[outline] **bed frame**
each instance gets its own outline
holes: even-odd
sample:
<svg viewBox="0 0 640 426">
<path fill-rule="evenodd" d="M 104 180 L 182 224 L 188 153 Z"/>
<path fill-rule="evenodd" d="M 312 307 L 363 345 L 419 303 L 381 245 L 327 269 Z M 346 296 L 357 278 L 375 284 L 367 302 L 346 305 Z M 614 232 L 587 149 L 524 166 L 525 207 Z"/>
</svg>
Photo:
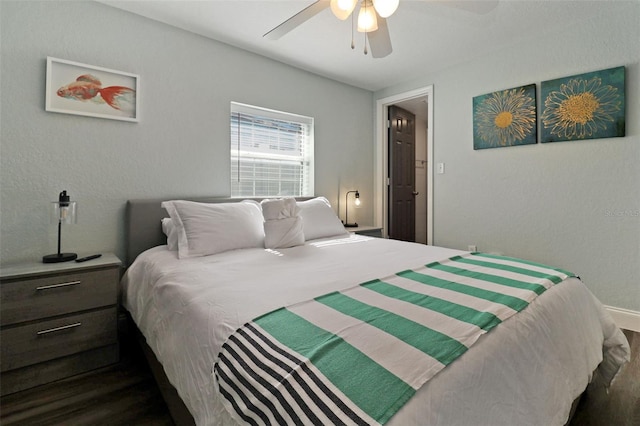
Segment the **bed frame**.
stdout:
<svg viewBox="0 0 640 426">
<path fill-rule="evenodd" d="M 166 237 L 162 231 L 161 220 L 169 216 L 166 210 L 161 207 L 161 202 L 177 198 L 166 198 L 164 199 L 134 199 L 127 202 L 125 215 L 126 223 L 126 267 L 130 266 L 137 256 L 146 250 L 153 247 L 166 244 Z M 195 421 L 174 387 L 169 381 L 161 364 L 158 360 L 142 334 L 127 311 L 127 328 L 140 347 L 146 359 L 175 424 L 179 426 L 195 425 Z M 183 198 L 190 201 L 217 203 L 238 201 L 228 198 Z"/>
<path fill-rule="evenodd" d="M 162 231 L 161 222 L 163 218 L 168 217 L 168 213 L 161 206 L 162 201 L 174 200 L 179 198 L 162 198 L 164 199 L 133 199 L 128 201 L 126 207 L 126 265 L 129 266 L 139 254 L 148 249 L 157 246 L 166 244 L 166 237 Z M 129 314 L 127 312 L 128 325 L 139 344 L 145 356 L 174 422 L 178 426 L 195 425 L 195 421 L 174 387 L 167 378 L 163 368 Z M 243 199 L 220 197 L 210 197 L 206 198 L 180 198 L 184 200 L 211 203 L 225 203 L 242 201 Z M 569 425 L 581 399 L 582 393 L 572 404 L 570 415 L 565 426 Z M 296 198 L 302 201 L 312 197 Z M 262 200 L 255 198 L 245 198 L 257 201 Z"/>
<path fill-rule="evenodd" d="M 207 203 L 223 203 L 238 202 L 248 199 L 260 202 L 261 198 L 239 198 L 217 197 L 191 198 L 175 198 L 141 199 L 133 199 L 127 201 L 125 216 L 126 244 L 126 267 L 130 266 L 137 256 L 146 250 L 153 247 L 166 244 L 166 237 L 162 231 L 161 220 L 169 216 L 166 210 L 160 206 L 162 202 L 177 199 Z M 175 389 L 166 376 L 163 368 L 127 311 L 127 329 L 131 330 L 132 337 L 137 341 L 143 352 L 173 419 L 176 426 L 189 425 L 195 425 L 193 418 Z M 301 202 L 312 197 L 295 197 Z"/>
</svg>

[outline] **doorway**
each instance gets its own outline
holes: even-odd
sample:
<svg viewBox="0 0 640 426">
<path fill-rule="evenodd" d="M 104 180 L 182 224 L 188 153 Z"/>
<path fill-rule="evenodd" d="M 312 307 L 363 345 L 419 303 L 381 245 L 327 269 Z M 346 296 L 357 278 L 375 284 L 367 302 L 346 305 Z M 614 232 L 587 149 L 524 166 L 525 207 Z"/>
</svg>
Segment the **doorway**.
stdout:
<svg viewBox="0 0 640 426">
<path fill-rule="evenodd" d="M 388 127 L 391 125 L 389 111 L 389 107 L 396 106 L 409 111 L 415 115 L 416 131 L 415 156 L 413 160 L 413 167 L 407 165 L 415 175 L 415 186 L 411 192 L 415 199 L 415 209 L 414 220 L 409 219 L 415 227 L 415 241 L 420 243 L 433 244 L 433 134 L 431 122 L 433 122 L 433 85 L 423 88 L 381 99 L 377 101 L 376 155 L 376 182 L 375 186 L 376 206 L 374 213 L 374 222 L 382 226 L 385 237 L 393 237 L 392 224 L 394 213 L 389 189 L 392 179 L 393 172 L 390 160 Z M 404 212 L 407 218 L 412 215 L 408 212 Z"/>
<path fill-rule="evenodd" d="M 388 107 L 389 122 L 388 127 L 388 215 L 388 234 L 389 238 L 405 241 L 414 242 L 419 239 L 416 233 L 416 221 L 420 219 L 416 214 L 416 199 L 419 193 L 416 189 L 416 171 L 415 167 L 416 151 L 416 115 L 396 104 Z M 426 234 L 424 240 L 426 244 Z"/>
</svg>

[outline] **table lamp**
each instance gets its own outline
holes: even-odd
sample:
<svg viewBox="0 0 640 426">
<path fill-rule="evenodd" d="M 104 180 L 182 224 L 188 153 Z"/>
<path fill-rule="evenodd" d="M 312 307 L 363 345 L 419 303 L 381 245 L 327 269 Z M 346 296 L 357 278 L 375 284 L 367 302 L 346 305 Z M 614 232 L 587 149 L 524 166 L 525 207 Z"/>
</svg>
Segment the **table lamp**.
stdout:
<svg viewBox="0 0 640 426">
<path fill-rule="evenodd" d="M 358 190 L 354 190 L 356 191 L 348 191 L 345 196 L 345 219 L 344 226 L 347 227 L 358 227 L 358 224 L 355 222 L 350 224 L 348 221 L 348 197 L 350 193 L 355 193 L 355 203 L 356 207 L 360 207 L 360 195 Z"/>
<path fill-rule="evenodd" d="M 51 222 L 59 224 L 58 225 L 57 253 L 44 256 L 43 259 L 43 263 L 53 263 L 70 261 L 77 258 L 77 253 L 61 253 L 61 232 L 62 224 L 76 224 L 76 201 L 70 201 L 70 197 L 65 190 L 59 194 L 59 200 L 55 202 L 52 202 L 51 218 Z"/>
</svg>

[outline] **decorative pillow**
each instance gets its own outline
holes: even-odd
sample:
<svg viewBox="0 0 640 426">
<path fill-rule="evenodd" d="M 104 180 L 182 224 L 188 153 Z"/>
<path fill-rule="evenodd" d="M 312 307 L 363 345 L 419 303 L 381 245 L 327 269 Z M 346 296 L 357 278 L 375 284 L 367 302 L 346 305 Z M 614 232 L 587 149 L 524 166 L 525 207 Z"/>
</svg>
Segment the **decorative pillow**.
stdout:
<svg viewBox="0 0 640 426">
<path fill-rule="evenodd" d="M 304 244 L 305 240 L 303 229 L 302 219 L 298 215 L 299 209 L 294 198 L 285 198 L 283 199 L 266 199 L 261 202 L 262 212 L 265 220 L 264 224 L 265 238 L 265 247 L 272 249 L 292 247 Z"/>
<path fill-rule="evenodd" d="M 167 246 L 170 251 L 178 251 L 178 234 L 171 218 L 162 218 L 162 229 L 167 238 Z"/>
<path fill-rule="evenodd" d="M 304 244 L 305 240 L 303 229 L 303 220 L 299 217 L 289 218 L 265 221 L 264 224 L 265 237 L 264 244 L 266 248 L 272 249 L 285 248 L 297 246 Z"/>
<path fill-rule="evenodd" d="M 255 203 L 244 202 L 234 203 L 202 203 L 179 200 L 162 202 L 161 206 L 167 210 L 177 233 L 178 241 L 178 258 L 184 258 L 209 255 L 235 249 L 258 247 L 263 247 L 264 241 L 263 220 L 259 205 Z"/>
<path fill-rule="evenodd" d="M 327 237 L 347 235 L 348 231 L 344 227 L 342 223 L 333 210 L 328 200 L 324 197 L 318 197 L 307 201 L 297 202 L 300 212 L 299 214 L 303 221 L 303 228 L 306 241 L 310 240 Z"/>
<path fill-rule="evenodd" d="M 295 198 L 288 197 L 290 198 L 272 199 L 268 199 L 262 200 L 260 204 L 262 209 L 263 215 L 265 220 L 271 220 L 289 218 L 298 216 L 299 211 L 299 207 L 297 206 Z"/>
</svg>

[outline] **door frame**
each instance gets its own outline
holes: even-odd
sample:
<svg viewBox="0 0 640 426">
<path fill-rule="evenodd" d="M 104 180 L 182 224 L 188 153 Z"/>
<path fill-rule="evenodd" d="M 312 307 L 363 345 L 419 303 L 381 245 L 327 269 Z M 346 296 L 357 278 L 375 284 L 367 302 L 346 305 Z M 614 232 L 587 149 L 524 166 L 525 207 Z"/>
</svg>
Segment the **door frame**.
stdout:
<svg viewBox="0 0 640 426">
<path fill-rule="evenodd" d="M 375 203 L 374 212 L 374 222 L 383 228 L 383 238 L 388 236 L 387 224 L 388 218 L 388 148 L 388 107 L 399 102 L 420 97 L 426 97 L 428 109 L 427 114 L 427 239 L 427 245 L 433 245 L 433 127 L 433 85 L 420 88 L 376 100 L 376 140 L 375 144 L 374 195 Z"/>
</svg>

